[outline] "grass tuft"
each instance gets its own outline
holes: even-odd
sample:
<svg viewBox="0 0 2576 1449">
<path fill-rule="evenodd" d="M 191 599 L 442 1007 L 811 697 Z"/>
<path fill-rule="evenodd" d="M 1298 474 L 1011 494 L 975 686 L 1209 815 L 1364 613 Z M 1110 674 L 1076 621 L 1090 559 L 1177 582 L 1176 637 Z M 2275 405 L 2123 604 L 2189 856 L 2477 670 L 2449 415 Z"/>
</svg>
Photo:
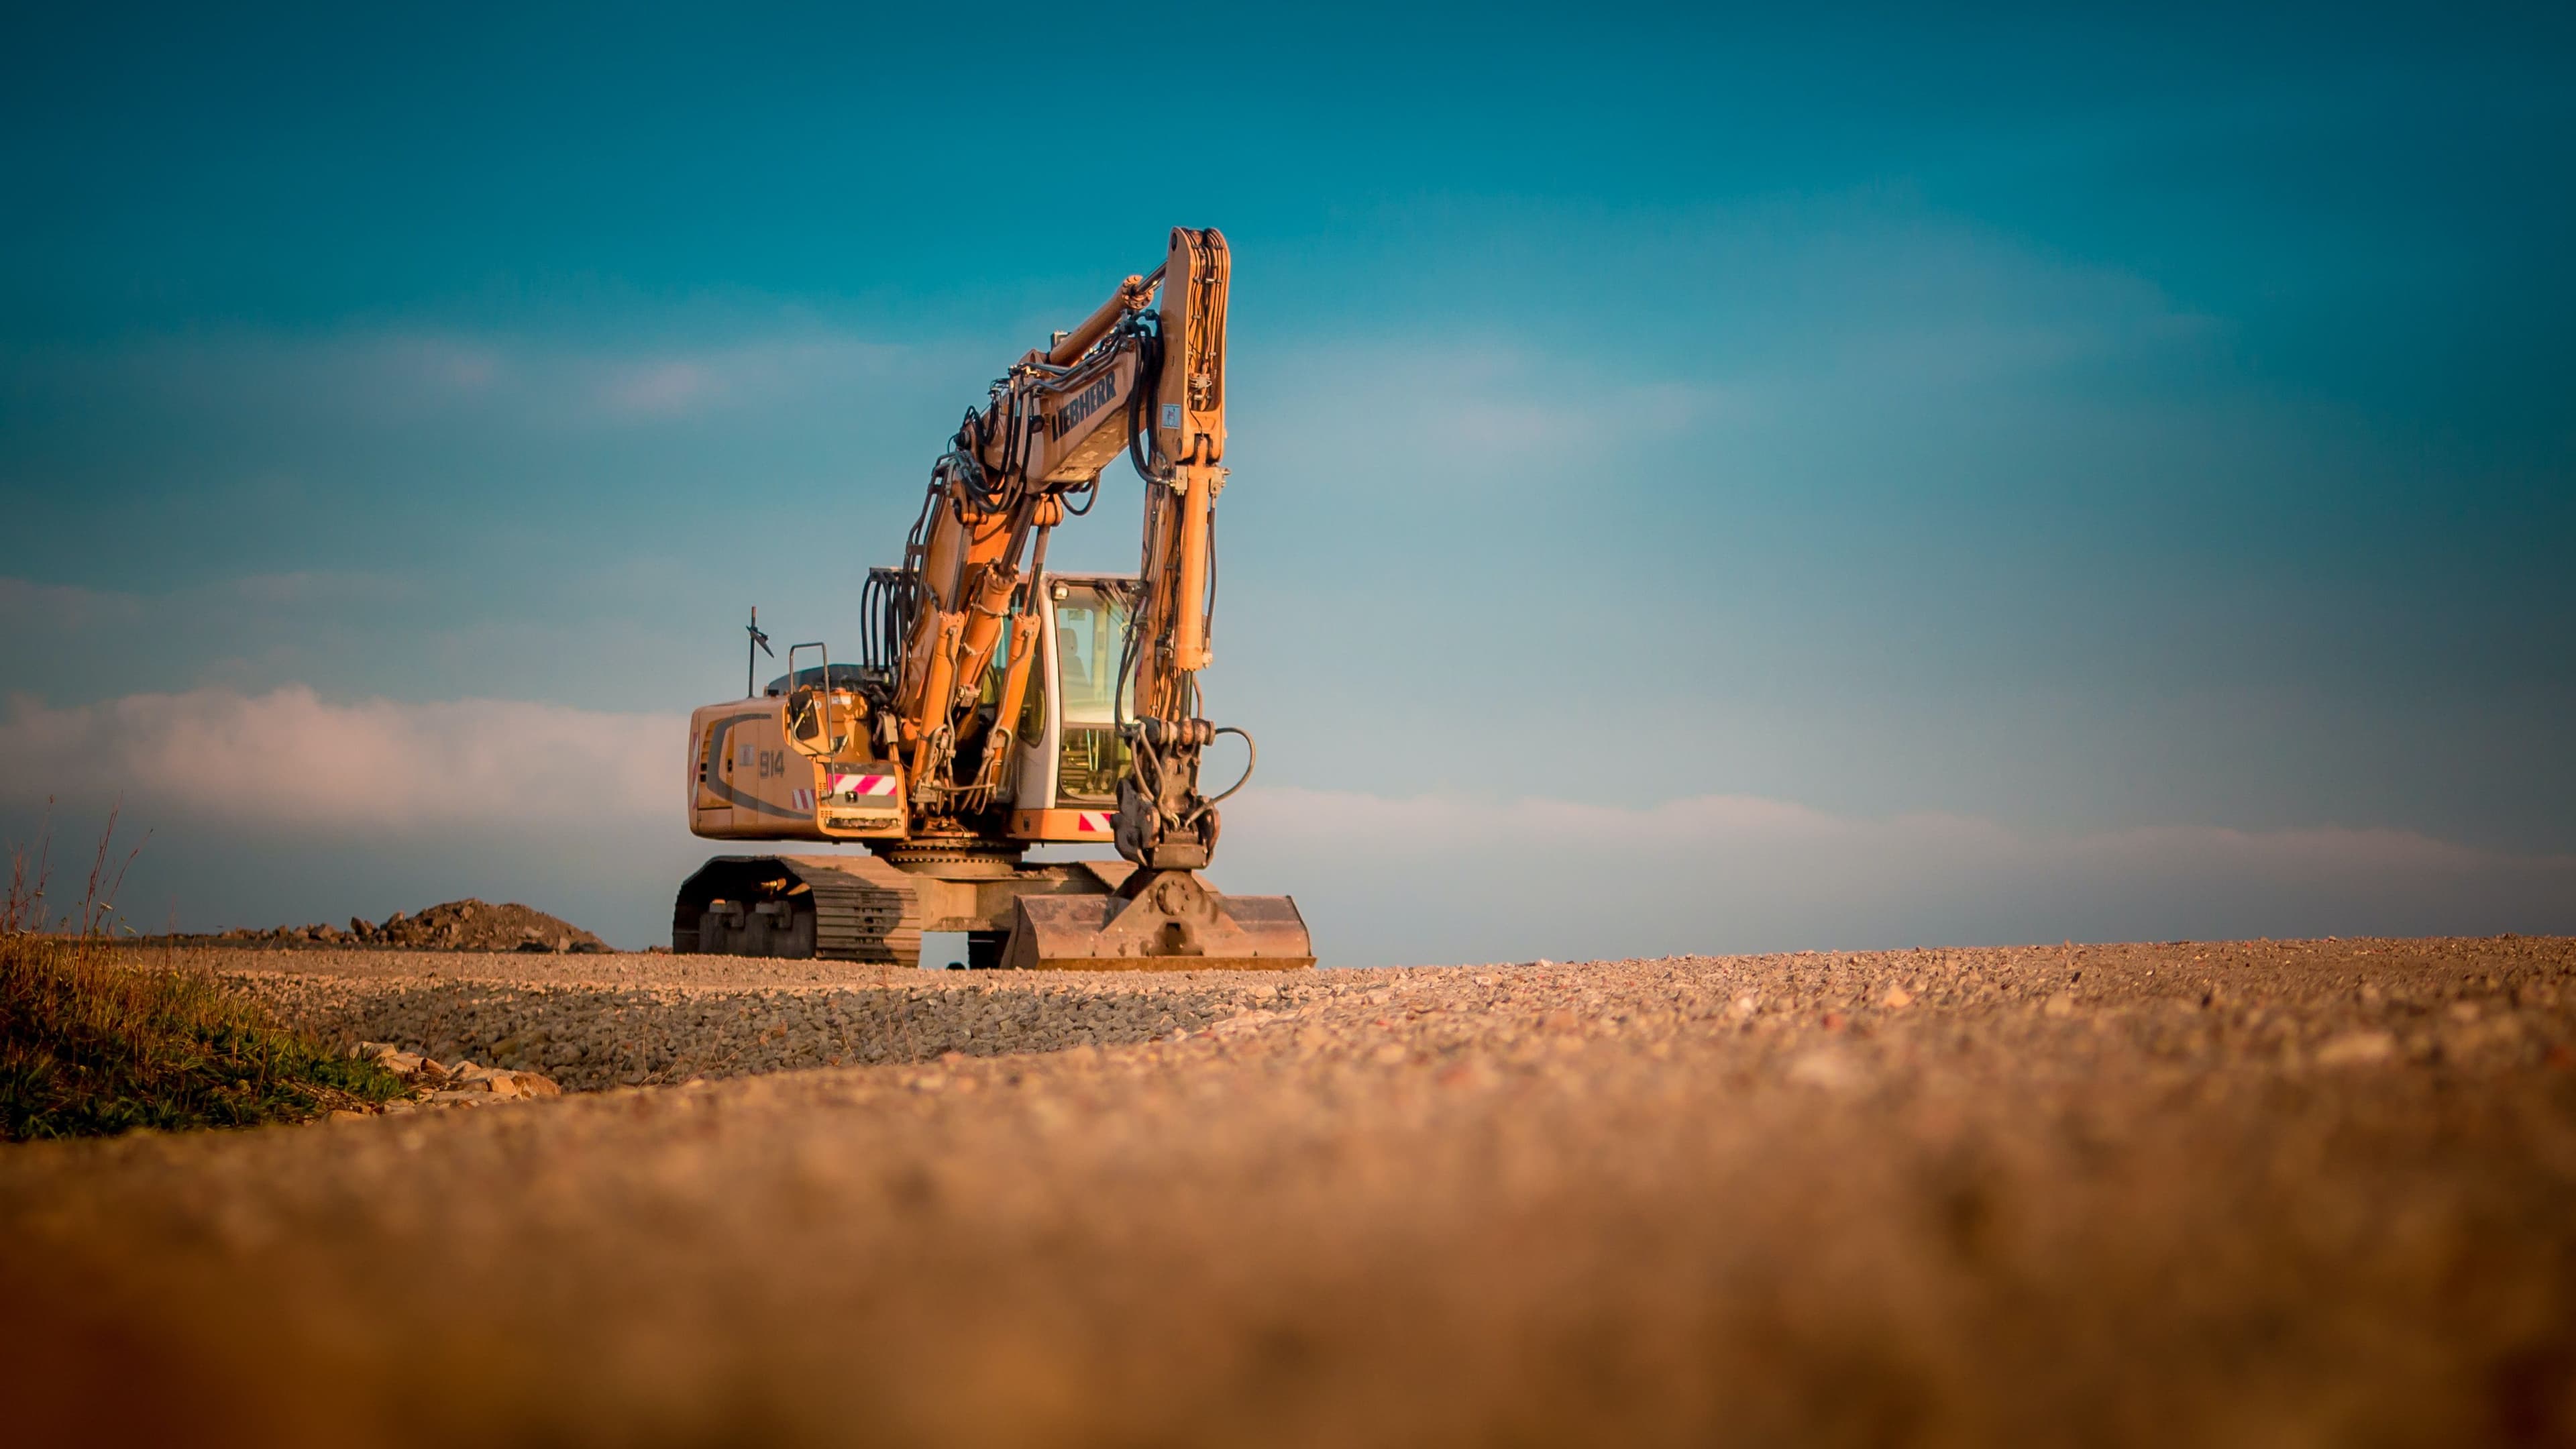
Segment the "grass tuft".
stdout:
<svg viewBox="0 0 2576 1449">
<path fill-rule="evenodd" d="M 113 1134 L 141 1127 L 173 1130 L 311 1120 L 335 1109 L 356 1109 L 404 1094 L 403 1083 L 378 1065 L 341 1058 L 308 1036 L 281 1027 L 255 1002 L 229 991 L 209 973 L 173 966 L 152 967 L 120 961 L 109 942 L 95 935 L 57 936 L 19 930 L 0 932 L 0 1139 L 17 1140 Z"/>
</svg>

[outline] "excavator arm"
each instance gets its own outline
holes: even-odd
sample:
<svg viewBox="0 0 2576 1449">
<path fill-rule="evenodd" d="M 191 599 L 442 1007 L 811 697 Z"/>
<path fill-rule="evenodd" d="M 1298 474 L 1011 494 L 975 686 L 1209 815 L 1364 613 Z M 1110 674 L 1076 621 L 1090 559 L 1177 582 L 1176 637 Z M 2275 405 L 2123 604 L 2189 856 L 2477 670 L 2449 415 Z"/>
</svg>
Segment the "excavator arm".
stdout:
<svg viewBox="0 0 2576 1449">
<path fill-rule="evenodd" d="M 1217 835 L 1216 811 L 1197 789 L 1199 758 L 1217 731 L 1197 715 L 1196 674 L 1209 664 L 1209 576 L 1215 503 L 1224 482 L 1225 329 L 1230 258 L 1217 231 L 1175 228 L 1162 266 L 1127 279 L 1082 324 L 1023 356 L 965 419 L 937 464 L 904 560 L 918 580 L 918 603 L 895 683 L 892 727 L 903 749 L 915 807 L 932 818 L 989 808 L 1001 781 L 1007 736 L 1030 686 L 1030 647 L 1012 649 L 978 769 L 963 779 L 953 769 L 961 735 L 980 706 L 985 675 L 1005 639 L 1030 640 L 1036 627 L 1035 589 L 1052 529 L 1095 491 L 1101 471 L 1124 452 L 1147 482 L 1138 591 L 1121 660 L 1121 721 L 1131 764 L 1119 793 L 1117 848 L 1137 864 L 1172 869 L 1203 867 Z"/>
</svg>

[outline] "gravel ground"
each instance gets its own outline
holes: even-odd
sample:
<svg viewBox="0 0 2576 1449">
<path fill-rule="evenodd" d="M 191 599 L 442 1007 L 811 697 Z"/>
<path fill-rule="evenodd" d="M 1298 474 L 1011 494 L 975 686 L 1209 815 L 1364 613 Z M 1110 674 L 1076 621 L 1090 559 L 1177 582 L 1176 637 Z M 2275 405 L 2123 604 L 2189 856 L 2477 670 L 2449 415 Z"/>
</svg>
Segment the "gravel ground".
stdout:
<svg viewBox="0 0 2576 1449">
<path fill-rule="evenodd" d="M 733 978 L 552 980 L 521 988 L 707 1002 L 863 999 L 973 1026 L 970 1045 L 936 1059 L 574 1095 L 489 1112 L 7 1149 L 0 1169 L 0 1398 L 30 1437 L 310 1443 L 462 1436 L 473 1442 L 1306 1443 L 2571 1443 L 2576 1421 L 2576 941 L 2503 938 L 1939 951 L 1143 980 L 952 978 L 751 986 Z M 1162 1040 L 1069 1047 L 1101 1001 Z"/>
<path fill-rule="evenodd" d="M 360 1041 L 392 1041 L 439 1058 L 541 1072 L 574 1090 L 680 1082 L 811 1067 L 923 1061 L 953 1052 L 977 1056 L 1140 1043 L 1198 1030 L 1248 1011 L 1286 1009 L 1332 996 L 1339 973 L 953 973 L 719 956 L 462 954 L 418 952 L 216 951 L 194 957 L 269 1002 L 283 1017 L 345 1047 Z"/>
</svg>

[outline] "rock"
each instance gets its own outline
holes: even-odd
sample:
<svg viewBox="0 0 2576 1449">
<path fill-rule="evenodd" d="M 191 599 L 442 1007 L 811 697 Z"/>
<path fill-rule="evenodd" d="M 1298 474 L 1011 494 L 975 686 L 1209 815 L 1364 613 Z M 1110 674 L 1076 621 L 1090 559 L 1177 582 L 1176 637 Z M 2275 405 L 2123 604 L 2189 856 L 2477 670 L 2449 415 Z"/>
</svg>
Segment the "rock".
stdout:
<svg viewBox="0 0 2576 1449">
<path fill-rule="evenodd" d="M 1837 1093 L 1851 1091 L 1864 1083 L 1863 1072 L 1844 1053 L 1830 1049 L 1819 1049 L 1802 1054 L 1791 1062 L 1785 1074 L 1789 1082 Z"/>
<path fill-rule="evenodd" d="M 2317 1065 L 2332 1067 L 2368 1065 L 2386 1062 L 2397 1055 L 2398 1044 L 2394 1034 L 2384 1031 L 2358 1031 L 2339 1034 L 2322 1044 L 2313 1055 Z"/>
<path fill-rule="evenodd" d="M 421 1073 L 426 1061 L 420 1054 L 407 1052 L 392 1043 L 378 1042 L 362 1042 L 350 1053 L 354 1059 L 371 1061 L 399 1077 L 409 1079 Z"/>
<path fill-rule="evenodd" d="M 532 1073 L 524 1073 L 502 1068 L 476 1067 L 469 1071 L 461 1072 L 450 1082 L 453 1089 L 488 1092 L 497 1097 L 527 1097 L 539 1095 L 530 1083 L 545 1080 Z"/>
<path fill-rule="evenodd" d="M 598 937 L 558 918 L 516 902 L 494 905 L 469 898 L 429 907 L 411 917 L 390 917 L 382 931 L 384 945 L 499 951 L 610 950 Z"/>
<path fill-rule="evenodd" d="M 353 915 L 344 929 L 320 923 L 263 929 L 231 928 L 216 939 L 304 944 L 393 946 L 414 949 L 455 949 L 477 951 L 537 950 L 606 953 L 614 949 L 591 933 L 551 915 L 519 903 L 491 904 L 468 898 L 432 906 L 412 915 L 397 910 L 378 925 Z"/>
</svg>

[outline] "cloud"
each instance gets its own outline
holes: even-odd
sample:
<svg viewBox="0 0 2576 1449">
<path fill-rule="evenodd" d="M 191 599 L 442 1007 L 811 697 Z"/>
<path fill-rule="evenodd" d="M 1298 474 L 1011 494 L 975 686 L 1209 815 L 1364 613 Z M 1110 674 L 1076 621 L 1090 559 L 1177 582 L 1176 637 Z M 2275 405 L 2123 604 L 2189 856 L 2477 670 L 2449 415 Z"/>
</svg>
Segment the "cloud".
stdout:
<svg viewBox="0 0 2576 1449">
<path fill-rule="evenodd" d="M 1347 965 L 1953 943 L 2576 930 L 2576 857 L 2507 855 L 2397 829 L 2325 827 L 2261 832 L 2197 825 L 2084 832 L 2029 832 L 1966 814 L 1849 817 L 1778 799 L 1710 794 L 1637 809 L 1544 795 L 1481 798 L 1256 787 L 1230 806 L 1215 879 L 1226 890 L 1297 895 L 1328 963 Z M 148 889 L 190 903 L 191 920 L 235 923 L 247 888 L 274 919 L 339 919 L 355 903 L 323 895 L 365 889 L 375 914 L 475 889 L 506 896 L 542 876 L 556 900 L 584 903 L 587 924 L 631 945 L 661 938 L 670 887 L 692 862 L 723 848 L 688 837 L 681 814 L 684 720 L 500 700 L 334 702 L 298 685 L 254 694 L 212 687 L 59 709 L 21 697 L 0 718 L 0 811 L 26 823 L 49 795 L 68 822 L 122 797 L 128 825 L 156 830 Z"/>
<path fill-rule="evenodd" d="M 20 628 L 49 628 L 76 632 L 150 624 L 164 627 L 179 617 L 201 617 L 209 611 L 254 612 L 405 600 L 418 592 L 413 582 L 391 576 L 348 570 L 299 570 L 224 577 L 187 585 L 159 594 L 48 583 L 0 575 L 0 616 Z"/>
<path fill-rule="evenodd" d="M 615 370 L 600 385 L 600 400 L 611 411 L 656 415 L 678 414 L 709 394 L 715 383 L 707 367 L 686 361 L 668 360 Z"/>
<path fill-rule="evenodd" d="M 1938 944 L 2275 936 L 2576 931 L 2576 856 L 2502 854 L 2398 829 L 2327 827 L 2250 831 L 2209 824 L 2045 833 L 1953 813 L 1856 818 L 1771 799 L 1711 794 L 1633 809 L 1552 798 L 1387 797 L 1351 792 L 1256 788 L 1230 808 L 1218 875 L 1227 889 L 1298 895 L 1329 959 L 1346 964 Z"/>
<path fill-rule="evenodd" d="M 0 576 L 0 617 L 12 633 L 48 635 L 133 625 L 145 615 L 143 600 L 130 593 L 32 581 L 21 578 Z"/>
<path fill-rule="evenodd" d="M 378 574 L 344 570 L 300 570 L 289 572 L 246 575 L 217 581 L 172 594 L 171 601 L 180 606 L 233 599 L 261 608 L 310 608 L 368 602 L 397 602 L 413 597 L 418 591 L 410 581 Z"/>
<path fill-rule="evenodd" d="M 490 700 L 408 703 L 379 699 L 334 704 L 296 685 L 254 695 L 214 687 L 175 694 L 140 694 L 68 709 L 16 698 L 0 726 L 1 800 L 23 808 L 50 797 L 87 804 L 122 797 L 129 818 L 179 818 L 247 833 L 502 839 L 525 832 L 572 833 L 679 819 L 680 761 L 685 752 L 685 721 L 675 716 L 600 713 L 552 705 Z"/>
<path fill-rule="evenodd" d="M 141 415 L 225 431 L 255 419 L 262 429 L 382 431 L 470 423 L 539 432 L 631 426 L 725 408 L 805 406 L 882 380 L 938 349 L 878 342 L 821 324 L 763 322 L 705 342 L 592 343 L 531 335 L 364 328 L 312 337 L 253 331 L 158 337 L 85 346 L 0 347 L 0 389 L 25 397 L 36 415 L 111 420 Z"/>
<path fill-rule="evenodd" d="M 332 680 L 354 693 L 352 679 L 401 681 L 396 687 L 431 688 L 420 676 L 439 636 L 439 611 L 425 606 L 418 577 L 341 568 L 313 568 L 197 579 L 148 590 L 95 588 L 0 577 L 0 677 L 9 687 L 56 699 L 95 700 L 143 686 L 171 692 L 215 683 L 250 689 L 311 678 Z"/>
<path fill-rule="evenodd" d="M 1229 458 L 1261 476 L 1296 479 L 1298 488 L 1342 488 L 1355 494 L 1477 498 L 1561 491 L 1570 470 L 1590 477 L 1632 455 L 1637 446 L 1666 447 L 1745 426 L 1759 417 L 1758 390 L 1579 357 L 1555 356 L 1524 342 L 1491 336 L 1477 341 L 1339 340 L 1326 345 L 1280 347 L 1250 364 L 1252 382 L 1240 385 Z"/>
<path fill-rule="evenodd" d="M 1974 816 L 1927 812 L 1872 819 L 1833 814 L 1796 803 L 1748 796 L 1703 795 L 1637 809 L 1540 797 L 1478 799 L 1447 794 L 1394 798 L 1369 794 L 1281 787 L 1247 791 L 1265 828 L 1289 839 L 1338 840 L 1357 835 L 1391 851 L 1455 853 L 1510 839 L 1543 839 L 1553 848 L 1703 859 L 1712 853 L 1743 853 L 1760 878 L 1795 868 L 1798 851 L 1832 851 L 1857 860 L 1893 853 L 1938 857 L 1947 871 L 2039 867 L 2044 860 L 2078 867 L 2163 868 L 2332 874 L 2355 869 L 2458 873 L 2511 864 L 2556 872 L 2576 872 L 2576 856 L 2502 856 L 2403 830 L 2331 827 L 2250 832 L 2215 826 L 2172 826 L 2036 837 Z"/>
</svg>

